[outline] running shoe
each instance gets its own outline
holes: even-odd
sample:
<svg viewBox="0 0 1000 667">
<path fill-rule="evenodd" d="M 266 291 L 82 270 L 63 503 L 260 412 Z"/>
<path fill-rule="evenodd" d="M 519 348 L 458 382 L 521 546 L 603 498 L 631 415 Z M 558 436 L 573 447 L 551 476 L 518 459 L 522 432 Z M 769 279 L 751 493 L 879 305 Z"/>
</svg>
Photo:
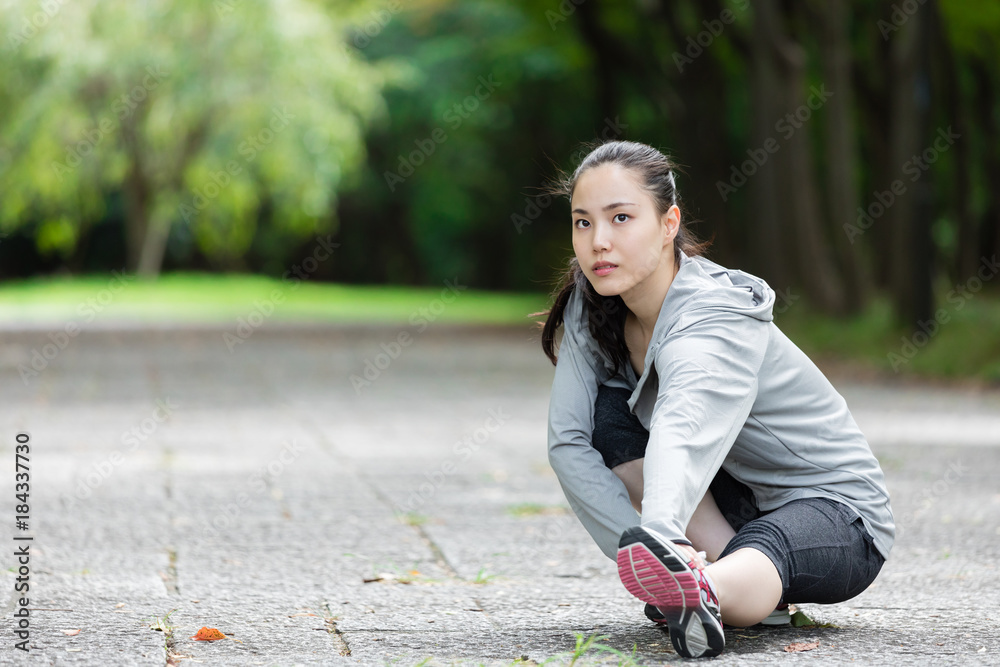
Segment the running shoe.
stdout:
<svg viewBox="0 0 1000 667">
<path fill-rule="evenodd" d="M 641 526 L 635 526 L 625 530 L 620 539 L 617 560 L 621 581 L 632 595 L 657 608 L 669 627 L 671 641 L 678 654 L 687 658 L 716 656 L 723 650 L 725 642 L 717 594 L 708 574 L 698 569 L 679 548 L 667 539 Z"/>
<path fill-rule="evenodd" d="M 791 623 L 791 615 L 789 610 L 788 603 L 777 606 L 771 614 L 760 622 L 761 624 L 769 626 L 790 625 Z"/>
<path fill-rule="evenodd" d="M 760 622 L 763 625 L 772 626 L 791 625 L 791 615 L 787 604 L 782 604 L 775 608 L 771 614 Z M 644 610 L 646 617 L 657 624 L 666 625 L 667 621 L 666 617 L 653 605 L 646 603 Z"/>
</svg>

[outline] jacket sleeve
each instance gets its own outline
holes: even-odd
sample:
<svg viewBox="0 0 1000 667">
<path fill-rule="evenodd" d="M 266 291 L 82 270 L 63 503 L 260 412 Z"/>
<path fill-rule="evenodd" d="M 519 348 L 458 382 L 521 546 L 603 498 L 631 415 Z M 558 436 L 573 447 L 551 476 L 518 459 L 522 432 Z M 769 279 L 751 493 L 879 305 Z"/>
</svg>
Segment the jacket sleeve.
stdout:
<svg viewBox="0 0 1000 667">
<path fill-rule="evenodd" d="M 733 312 L 715 311 L 668 337 L 656 352 L 654 362 L 660 382 L 650 424 L 650 436 L 644 462 L 644 483 L 641 524 L 673 540 L 683 540 L 690 519 L 746 422 L 757 395 L 758 375 L 769 341 L 768 323 Z"/>
<path fill-rule="evenodd" d="M 592 445 L 594 422 L 594 407 L 599 381 L 597 372 L 598 362 L 593 353 L 578 339 L 573 322 L 567 321 L 560 346 L 550 398 L 548 422 L 548 458 L 571 508 L 602 551 L 611 559 L 616 559 L 619 539 L 624 530 L 639 523 L 638 515 L 632 506 L 625 485 L 605 464 L 602 456 Z"/>
</svg>

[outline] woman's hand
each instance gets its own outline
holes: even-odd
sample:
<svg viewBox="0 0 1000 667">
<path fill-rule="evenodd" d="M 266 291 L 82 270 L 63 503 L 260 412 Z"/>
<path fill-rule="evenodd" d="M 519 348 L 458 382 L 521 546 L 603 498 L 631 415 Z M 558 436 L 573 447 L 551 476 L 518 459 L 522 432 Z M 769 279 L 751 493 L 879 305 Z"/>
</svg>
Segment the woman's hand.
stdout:
<svg viewBox="0 0 1000 667">
<path fill-rule="evenodd" d="M 706 563 L 703 556 L 692 547 L 688 545 L 680 543 L 676 543 L 674 545 L 687 555 L 689 562 L 693 563 L 694 567 L 700 570 L 706 567 Z"/>
</svg>

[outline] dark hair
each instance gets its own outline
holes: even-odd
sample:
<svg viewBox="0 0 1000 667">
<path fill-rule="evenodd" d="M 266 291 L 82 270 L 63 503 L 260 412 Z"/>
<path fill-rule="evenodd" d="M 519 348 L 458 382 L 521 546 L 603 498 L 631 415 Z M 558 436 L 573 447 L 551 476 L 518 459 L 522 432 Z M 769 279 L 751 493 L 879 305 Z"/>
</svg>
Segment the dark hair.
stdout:
<svg viewBox="0 0 1000 667">
<path fill-rule="evenodd" d="M 574 256 L 569 260 L 567 269 L 558 280 L 554 293 L 554 303 L 549 310 L 530 314 L 529 317 L 547 316 L 546 321 L 536 323 L 542 330 L 542 349 L 554 366 L 557 362 L 554 346 L 556 332 L 563 322 L 564 311 L 573 291 L 578 288 L 583 296 L 591 334 L 614 365 L 613 374 L 628 361 L 628 348 L 625 341 L 624 326 L 628 310 L 620 295 L 605 297 L 596 292 Z M 678 205 L 674 174 L 677 167 L 669 158 L 657 149 L 641 143 L 626 141 L 610 141 L 602 143 L 586 145 L 592 148 L 570 177 L 561 172 L 557 180 L 547 188 L 547 193 L 566 196 L 570 200 L 580 176 L 587 170 L 603 164 L 615 164 L 633 171 L 654 201 L 659 215 L 665 214 L 671 206 Z M 701 255 L 710 243 L 697 241 L 682 222 L 673 242 L 675 262 L 679 264 L 682 250 L 689 256 Z"/>
</svg>

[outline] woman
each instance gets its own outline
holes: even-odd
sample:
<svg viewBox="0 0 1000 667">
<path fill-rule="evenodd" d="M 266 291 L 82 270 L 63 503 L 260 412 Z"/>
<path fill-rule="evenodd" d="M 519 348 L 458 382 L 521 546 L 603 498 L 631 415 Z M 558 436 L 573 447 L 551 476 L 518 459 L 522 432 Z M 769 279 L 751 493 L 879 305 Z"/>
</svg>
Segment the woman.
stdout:
<svg viewBox="0 0 1000 667">
<path fill-rule="evenodd" d="M 772 322 L 774 292 L 763 280 L 741 271 L 726 269 L 700 256 L 704 246 L 694 241 L 682 225 L 671 161 L 645 144 L 617 141 L 599 145 L 553 190 L 571 199 L 574 257 L 543 327 L 543 350 L 556 367 L 549 409 L 548 456 L 571 507 L 605 554 L 617 561 L 620 578 L 630 593 L 647 603 L 647 616 L 668 625 L 675 650 L 686 657 L 717 656 L 725 645 L 722 623 L 745 627 L 762 621 L 780 605 L 799 602 L 836 603 L 858 595 L 872 583 L 890 552 L 895 531 L 882 471 L 841 396 L 818 369 Z M 555 332 L 565 323 L 558 359 L 554 353 Z"/>
</svg>

